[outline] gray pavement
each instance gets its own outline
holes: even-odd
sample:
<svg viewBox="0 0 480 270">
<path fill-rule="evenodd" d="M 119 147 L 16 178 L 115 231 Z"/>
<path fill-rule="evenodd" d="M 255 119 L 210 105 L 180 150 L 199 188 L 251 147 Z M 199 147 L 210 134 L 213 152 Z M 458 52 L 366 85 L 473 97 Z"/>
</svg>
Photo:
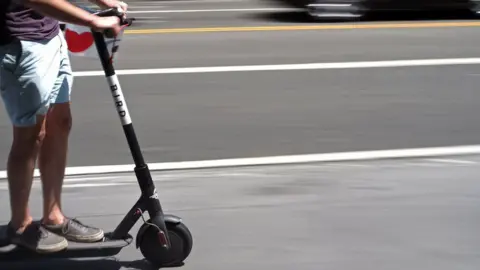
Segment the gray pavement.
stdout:
<svg viewBox="0 0 480 270">
<path fill-rule="evenodd" d="M 478 224 L 480 155 L 425 159 L 408 159 L 380 161 L 214 169 L 153 173 L 166 211 L 182 216 L 195 236 L 194 250 L 183 269 L 208 270 L 285 270 L 346 270 L 426 270 L 477 269 L 480 262 Z M 148 162 L 155 162 L 364 150 L 479 144 L 480 127 L 476 118 L 480 111 L 479 76 L 477 65 L 336 70 L 326 70 L 120 76 L 138 134 Z M 121 47 L 121 57 L 117 62 L 117 69 L 329 62 L 478 57 L 478 27 L 457 28 L 363 29 L 296 31 L 151 34 L 127 35 Z M 76 79 L 73 97 L 74 127 L 71 142 L 69 166 L 131 164 L 131 159 L 103 77 L 81 77 Z M 136 13 L 139 20 L 134 29 L 193 27 L 304 24 L 296 13 L 279 13 L 256 10 L 267 6 L 255 1 L 167 1 L 134 1 L 131 6 L 136 11 L 172 10 L 165 13 Z M 96 175 L 66 178 L 63 204 L 68 214 L 108 230 L 114 227 L 137 198 L 138 190 L 133 173 L 117 175 Z M 138 251 L 131 245 L 115 258 L 0 264 L 0 269 L 99 269 L 104 270 L 149 269 Z M 0 164 L 5 164 L 11 137 L 11 129 L 5 114 L 0 114 L 1 153 Z M 7 182 L 0 181 L 1 222 L 5 223 L 9 216 Z M 100 70 L 97 61 L 73 58 L 74 71 Z M 41 188 L 37 180 L 32 193 L 32 211 L 37 218 L 41 213 Z M 181 9 L 229 9 L 248 8 L 252 11 L 218 11 L 177 13 Z"/>
<path fill-rule="evenodd" d="M 318 71 L 301 71 L 210 74 L 190 74 L 120 77 L 143 150 L 149 162 L 162 162 L 329 152 L 479 144 L 480 126 L 476 116 L 480 113 L 480 94 L 478 90 L 478 69 L 476 65 L 455 67 L 431 67 Z M 69 166 L 81 166 L 123 164 L 132 162 L 121 127 L 114 110 L 111 99 L 102 77 L 77 78 L 73 97 L 74 127 L 72 133 Z M 2 131 L 1 149 L 6 153 L 9 146 L 10 129 L 5 125 Z M 7 123 L 4 114 L 1 122 Z"/>
<path fill-rule="evenodd" d="M 480 155 L 380 161 L 214 169 L 153 173 L 166 211 L 182 216 L 194 235 L 194 249 L 183 269 L 218 270 L 320 270 L 426 270 L 477 269 L 480 263 L 479 210 L 479 180 Z M 478 144 L 480 129 L 476 116 L 480 113 L 479 74 L 477 65 L 336 70 L 214 73 L 210 74 L 140 75 L 120 77 L 138 134 L 148 162 L 154 162 L 344 151 Z M 406 29 L 359 29 L 315 31 L 242 32 L 127 35 L 117 65 L 118 69 L 358 61 L 471 57 L 478 57 L 478 27 Z M 70 166 L 132 163 L 131 159 L 103 77 L 82 77 L 76 79 L 73 97 L 74 127 L 71 141 Z M 96 175 L 66 178 L 63 204 L 68 214 L 108 230 L 114 227 L 137 198 L 138 190 L 133 173 L 117 175 Z M 252 11 L 247 12 L 170 13 L 140 14 L 143 18 L 137 28 L 158 28 L 298 24 L 292 17 Z M 12 264 L 0 264 L 0 269 L 79 269 L 104 270 L 149 269 L 138 251 L 131 245 L 115 258 Z M 256 8 L 263 5 L 252 1 L 209 2 L 168 1 L 154 3 L 163 9 Z M 12 132 L 5 114 L 0 114 L 0 164 L 5 164 Z M 9 216 L 7 183 L 0 180 L 0 222 L 5 223 Z M 99 70 L 100 66 L 96 61 L 74 58 L 74 71 Z M 41 213 L 41 189 L 37 180 L 32 193 L 32 211 L 37 218 Z M 152 3 L 135 1 L 139 11 Z"/>
<path fill-rule="evenodd" d="M 160 197 L 167 211 L 182 216 L 194 234 L 195 245 L 192 253 L 183 269 L 208 270 L 224 269 L 239 270 L 247 269 L 306 270 L 330 269 L 398 270 L 402 269 L 425 270 L 477 269 L 480 262 L 480 238 L 478 233 L 480 194 L 478 175 L 480 167 L 480 155 L 425 159 L 408 159 L 345 163 L 308 164 L 291 166 L 274 166 L 168 172 L 154 174 Z M 63 205 L 70 215 L 79 217 L 86 222 L 108 229 L 113 228 L 138 196 L 133 174 L 67 178 Z M 93 270 L 148 269 L 139 252 L 131 246 L 114 258 L 73 261 L 24 262 L 16 264 L 0 264 L 0 269 L 89 269 Z M 32 196 L 32 205 L 40 206 L 41 187 L 36 183 Z M 8 205 L 5 181 L 0 186 L 0 203 Z M 5 206 L 0 212 L 4 223 L 8 213 Z M 33 214 L 39 215 L 40 207 L 32 207 Z"/>
<path fill-rule="evenodd" d="M 480 101 L 478 65 L 334 70 L 310 70 L 242 72 L 198 74 L 131 75 L 120 78 L 140 141 L 149 162 L 177 161 L 364 150 L 479 144 L 480 124 L 475 118 L 480 112 Z M 357 29 L 334 30 L 153 34 L 126 35 L 115 67 L 120 69 L 304 63 L 478 57 L 479 27 L 458 27 L 457 28 Z M 131 163 L 131 158 L 104 79 L 100 77 L 79 77 L 74 81 L 73 103 L 74 123 L 70 147 L 69 166 L 109 165 Z M 240 26 L 245 21 L 263 25 L 253 19 L 238 19 L 238 16 L 250 16 L 250 11 L 232 13 L 224 12 L 159 14 L 170 18 L 165 22 L 148 27 L 180 27 L 176 22 L 182 21 L 190 27 L 202 27 L 214 22 L 225 26 Z M 169 1 L 158 5 L 165 5 L 169 9 L 189 8 L 196 9 L 201 5 L 216 5 L 220 10 L 236 4 L 254 8 L 261 4 L 252 1 L 208 2 Z M 4 169 L 11 138 L 11 130 L 6 114 L 0 114 L 0 169 Z M 73 62 L 74 71 L 101 70 L 98 61 L 74 57 Z M 188 20 L 188 16 L 197 16 L 198 21 Z"/>
</svg>

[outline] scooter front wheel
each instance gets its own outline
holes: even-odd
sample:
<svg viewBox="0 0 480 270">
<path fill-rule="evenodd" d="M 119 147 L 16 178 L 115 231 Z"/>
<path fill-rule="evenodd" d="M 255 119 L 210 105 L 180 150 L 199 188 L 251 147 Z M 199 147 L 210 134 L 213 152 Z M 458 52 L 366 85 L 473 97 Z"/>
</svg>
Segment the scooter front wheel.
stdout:
<svg viewBox="0 0 480 270">
<path fill-rule="evenodd" d="M 164 267 L 182 266 L 184 260 L 189 256 L 193 246 L 193 238 L 187 226 L 181 222 L 175 222 L 168 220 L 165 221 L 166 228 L 168 232 L 168 236 L 170 241 L 170 248 L 166 249 L 161 243 L 159 236 L 159 229 L 155 226 L 153 226 L 150 220 L 141 226 L 137 236 L 139 240 L 138 245 L 143 256 L 148 261 L 154 266 L 159 268 Z"/>
</svg>

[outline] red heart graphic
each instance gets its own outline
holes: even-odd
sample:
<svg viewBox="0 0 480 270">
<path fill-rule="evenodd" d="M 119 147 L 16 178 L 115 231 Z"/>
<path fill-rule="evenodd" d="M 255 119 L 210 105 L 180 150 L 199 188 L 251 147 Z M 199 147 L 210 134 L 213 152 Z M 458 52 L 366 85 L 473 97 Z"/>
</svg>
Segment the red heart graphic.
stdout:
<svg viewBox="0 0 480 270">
<path fill-rule="evenodd" d="M 66 29 L 65 34 L 65 38 L 67 42 L 68 47 L 71 52 L 76 53 L 82 52 L 88 49 L 94 42 L 93 35 L 89 32 L 85 32 L 81 34 L 79 34 L 75 32 L 68 29 Z"/>
</svg>

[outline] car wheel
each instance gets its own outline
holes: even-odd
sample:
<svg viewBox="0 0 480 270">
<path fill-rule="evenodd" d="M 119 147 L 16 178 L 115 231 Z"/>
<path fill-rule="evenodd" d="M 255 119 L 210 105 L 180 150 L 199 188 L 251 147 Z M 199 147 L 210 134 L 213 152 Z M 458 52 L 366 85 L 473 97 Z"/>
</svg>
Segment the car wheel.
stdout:
<svg viewBox="0 0 480 270">
<path fill-rule="evenodd" d="M 476 16 L 480 16 L 480 0 L 470 0 L 470 11 Z"/>
</svg>

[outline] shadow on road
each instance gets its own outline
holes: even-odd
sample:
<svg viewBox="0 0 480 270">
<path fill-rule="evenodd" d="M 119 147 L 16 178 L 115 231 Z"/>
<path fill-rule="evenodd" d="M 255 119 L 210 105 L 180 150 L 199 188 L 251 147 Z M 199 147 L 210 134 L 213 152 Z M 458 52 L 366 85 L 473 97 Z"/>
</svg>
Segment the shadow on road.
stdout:
<svg viewBox="0 0 480 270">
<path fill-rule="evenodd" d="M 77 260 L 63 259 L 39 261 L 34 261 L 14 263 L 0 263 L 0 269 L 17 270 L 54 270 L 58 269 L 79 270 L 86 270 L 84 269 L 93 270 L 159 270 L 152 266 L 145 260 L 139 260 L 127 262 L 125 261 L 119 261 L 114 258 L 107 258 L 109 259 L 85 260 Z"/>
<path fill-rule="evenodd" d="M 447 20 L 468 20 L 479 19 L 467 11 L 464 12 L 391 12 L 373 13 L 358 20 L 355 22 L 378 22 L 382 21 L 386 22 L 397 21 L 424 21 Z M 352 22 L 347 20 L 325 20 L 321 21 L 312 19 L 304 11 L 298 10 L 300 11 L 270 12 L 243 15 L 243 18 L 264 21 L 270 21 L 290 23 L 310 23 L 314 22 L 319 23 L 326 22 L 324 23 L 339 22 Z"/>
</svg>

